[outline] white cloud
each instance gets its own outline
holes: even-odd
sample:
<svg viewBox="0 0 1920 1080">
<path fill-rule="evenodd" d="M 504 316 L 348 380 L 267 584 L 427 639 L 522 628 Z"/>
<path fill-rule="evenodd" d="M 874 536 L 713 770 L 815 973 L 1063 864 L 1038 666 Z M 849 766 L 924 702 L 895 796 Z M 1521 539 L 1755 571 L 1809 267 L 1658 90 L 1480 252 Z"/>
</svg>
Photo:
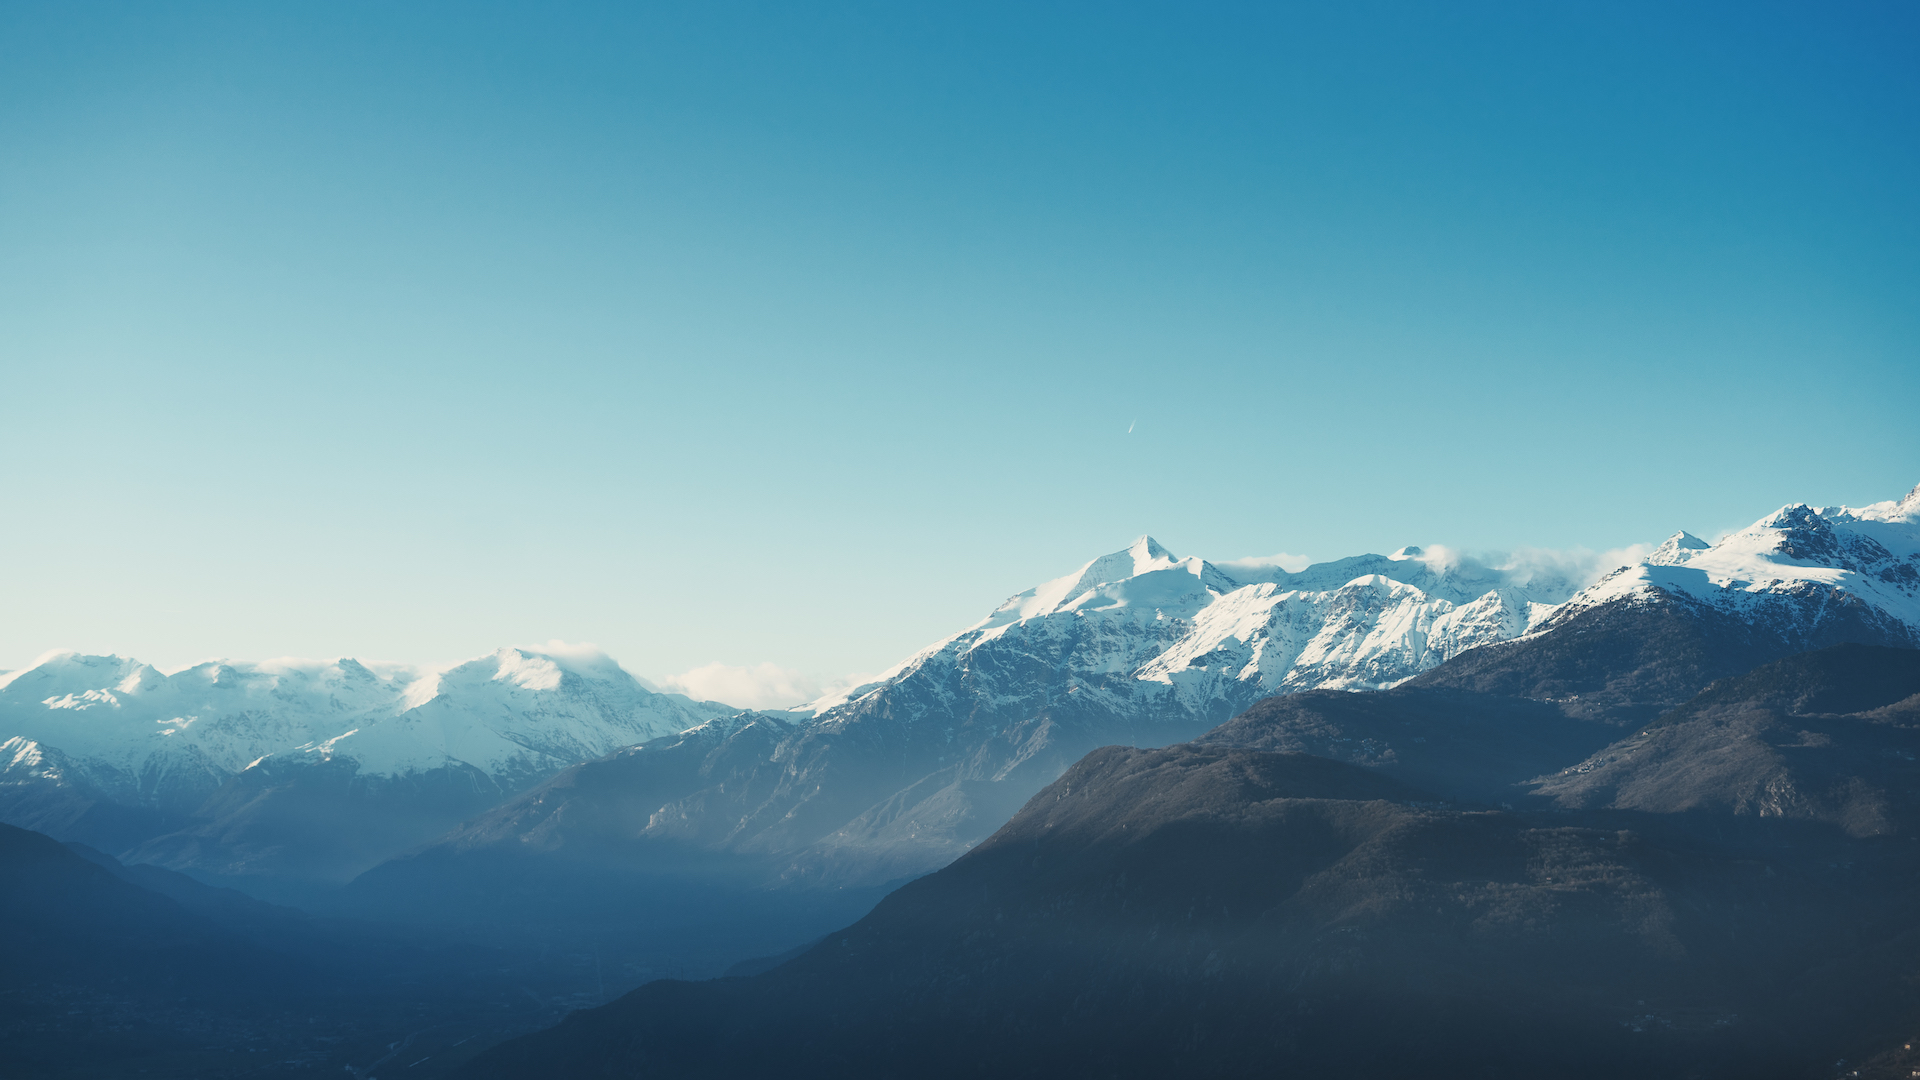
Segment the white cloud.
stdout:
<svg viewBox="0 0 1920 1080">
<path fill-rule="evenodd" d="M 661 690 L 688 695 L 696 699 L 716 701 L 742 708 L 757 709 L 787 708 L 818 698 L 828 689 L 817 680 L 799 671 L 764 662 L 753 666 L 731 666 L 716 661 L 679 674 L 652 680 Z"/>
<path fill-rule="evenodd" d="M 1235 576 L 1237 570 L 1243 576 L 1257 576 L 1259 571 L 1276 568 L 1292 573 L 1297 573 L 1307 568 L 1313 562 L 1309 557 L 1282 552 L 1271 555 L 1252 557 L 1218 562 L 1214 564 L 1231 576 Z"/>
<path fill-rule="evenodd" d="M 1511 551 L 1469 552 L 1439 544 L 1405 549 L 1394 557 L 1417 559 L 1435 571 L 1472 579 L 1486 578 L 1491 583 L 1524 585 L 1531 583 L 1550 591 L 1578 591 L 1613 569 L 1641 562 L 1655 550 L 1654 545 L 1638 544 L 1598 552 L 1582 547 L 1563 549 L 1522 548 Z M 1285 581 L 1277 571 L 1300 573 L 1312 563 L 1307 557 L 1283 552 L 1272 555 L 1215 562 L 1216 566 L 1238 582 Z"/>
<path fill-rule="evenodd" d="M 1494 568 L 1505 572 L 1522 581 L 1543 577 L 1556 577 L 1582 588 L 1593 583 L 1609 571 L 1641 562 L 1655 550 L 1655 545 L 1634 544 L 1625 547 L 1596 552 L 1586 548 L 1556 549 L 1522 548 L 1507 554 L 1489 557 L 1488 561 Z"/>
</svg>

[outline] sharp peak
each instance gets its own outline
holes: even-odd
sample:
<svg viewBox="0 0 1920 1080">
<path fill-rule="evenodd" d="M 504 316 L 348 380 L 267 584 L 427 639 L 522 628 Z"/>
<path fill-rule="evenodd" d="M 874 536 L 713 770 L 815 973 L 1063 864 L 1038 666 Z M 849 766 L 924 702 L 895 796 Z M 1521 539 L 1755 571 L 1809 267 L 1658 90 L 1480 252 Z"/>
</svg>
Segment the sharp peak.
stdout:
<svg viewBox="0 0 1920 1080">
<path fill-rule="evenodd" d="M 1786 504 L 1757 523 L 1755 527 L 1764 528 L 1819 528 L 1828 524 L 1820 509 L 1803 502 Z"/>
<path fill-rule="evenodd" d="M 1137 557 L 1143 555 L 1148 558 L 1162 558 L 1177 561 L 1176 557 L 1166 548 L 1148 534 L 1144 533 L 1133 540 L 1124 551 Z"/>
<path fill-rule="evenodd" d="M 1892 511 L 1900 513 L 1920 513 L 1920 483 L 1916 485 L 1900 498 L 1892 503 Z"/>
<path fill-rule="evenodd" d="M 1175 565 L 1184 562 L 1147 534 L 1142 534 L 1124 548 L 1106 553 L 1087 562 L 1076 574 L 1084 579 L 1086 575 L 1111 574 L 1128 577 L 1143 571 L 1154 562 Z M 1117 580 L 1117 578 L 1104 578 L 1101 580 Z"/>
</svg>

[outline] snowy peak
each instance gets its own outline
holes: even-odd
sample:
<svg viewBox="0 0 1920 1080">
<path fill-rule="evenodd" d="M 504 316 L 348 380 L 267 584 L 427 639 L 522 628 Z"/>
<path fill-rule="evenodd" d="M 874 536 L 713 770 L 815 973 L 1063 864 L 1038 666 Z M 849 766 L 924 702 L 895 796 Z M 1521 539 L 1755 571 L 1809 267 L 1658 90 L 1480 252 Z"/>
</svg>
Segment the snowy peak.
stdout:
<svg viewBox="0 0 1920 1080">
<path fill-rule="evenodd" d="M 1157 574 L 1170 573 L 1192 581 L 1161 580 L 1153 591 L 1161 595 L 1234 587 L 1234 583 L 1198 558 L 1181 560 L 1149 536 L 1143 535 L 1126 548 L 1095 559 L 1073 572 L 1014 595 L 968 631 L 984 631 L 1086 605 L 1103 606 L 1128 603 L 1124 588 L 1117 591 L 1113 587 Z"/>
<path fill-rule="evenodd" d="M 1916 486 L 1901 499 L 1880 502 L 1859 508 L 1840 507 L 1824 508 L 1819 513 L 1828 518 L 1845 517 L 1864 522 L 1901 523 L 1913 523 L 1920 520 L 1920 484 Z"/>
<path fill-rule="evenodd" d="M 1607 577 L 1570 601 L 1554 621 L 1603 603 L 1658 594 L 1688 598 L 1749 619 L 1764 616 L 1778 622 L 1785 604 L 1807 609 L 1787 621 L 1825 618 L 1826 611 L 1860 603 L 1920 641 L 1920 492 L 1920 488 L 1901 499 L 1858 509 L 1790 504 L 1710 545 L 1684 532 L 1676 534 L 1643 562 Z"/>
<path fill-rule="evenodd" d="M 1142 535 L 1125 549 L 1097 558 L 1082 568 L 1062 591 L 1062 603 L 1071 603 L 1090 591 L 1101 586 L 1124 581 L 1154 572 L 1173 568 L 1181 562 L 1148 535 Z"/>
<path fill-rule="evenodd" d="M 1542 554 L 1482 560 L 1440 547 L 1413 547 L 1311 565 L 1292 573 L 1268 559 L 1241 560 L 1229 570 L 1195 557 L 1181 558 L 1144 535 L 1128 546 L 1009 598 L 979 623 L 920 652 L 868 684 L 791 711 L 830 724 L 852 722 L 869 703 L 924 690 L 949 709 L 968 699 L 964 714 L 1062 706 L 1136 720 L 1223 719 L 1219 714 L 1271 693 L 1313 687 L 1383 688 L 1412 677 L 1465 649 L 1518 636 L 1591 579 L 1590 569 Z"/>
<path fill-rule="evenodd" d="M 1152 566 L 1177 561 L 1172 554 L 1149 535 L 1143 534 L 1128 547 L 1127 552 L 1133 558 L 1137 574 Z"/>
<path fill-rule="evenodd" d="M 1256 573 L 1235 568 L 1232 572 L 1241 584 L 1268 582 L 1290 591 L 1327 592 L 1364 577 L 1379 576 L 1413 586 L 1432 597 L 1456 604 L 1467 604 L 1496 589 L 1524 589 L 1532 600 L 1545 603 L 1562 603 L 1594 578 L 1596 570 L 1611 569 L 1556 557 L 1511 555 L 1486 560 L 1441 546 L 1426 547 L 1408 546 L 1387 555 L 1370 554 L 1313 564 L 1295 573 L 1276 567 L 1261 567 Z"/>
<path fill-rule="evenodd" d="M 133 659 L 54 652 L 0 681 L 0 740 L 17 738 L 100 787 L 147 797 L 185 775 L 202 784 L 266 761 L 351 759 L 364 775 L 396 776 L 460 764 L 513 783 L 735 712 L 730 706 L 651 692 L 598 648 L 551 643 L 536 648 L 508 648 L 442 669 L 338 660 L 209 661 L 166 675 Z"/>
<path fill-rule="evenodd" d="M 927 715 L 949 709 L 976 716 L 1004 710 L 1097 709 L 1116 717 L 1207 719 L 1272 693 L 1318 688 L 1385 689 L 1469 650 L 1540 631 L 1591 605 L 1661 590 L 1744 611 L 1783 595 L 1808 612 L 1841 595 L 1865 601 L 1895 625 L 1920 626 L 1920 490 L 1906 498 L 1857 510 L 1790 505 L 1716 544 L 1678 531 L 1639 564 L 1613 569 L 1592 553 L 1525 552 L 1481 558 L 1433 544 L 1316 563 L 1292 572 L 1264 558 L 1219 565 L 1175 555 L 1148 537 L 1008 599 L 979 624 L 931 646 L 864 686 L 793 711 L 831 724 L 856 722 L 865 710 L 898 718 L 912 715 L 902 696 L 925 695 Z"/>
<path fill-rule="evenodd" d="M 1712 545 L 1683 530 L 1677 532 L 1665 540 L 1645 561 L 1652 565 L 1682 565 L 1696 553 L 1709 549 Z"/>
<path fill-rule="evenodd" d="M 499 682 L 523 690 L 537 692 L 559 690 L 569 678 L 630 688 L 642 693 L 651 693 L 607 654 L 591 646 L 565 646 L 555 643 L 544 648 L 503 647 L 488 655 L 456 665 L 436 675 L 436 688 Z"/>
<path fill-rule="evenodd" d="M 131 692 L 144 685 L 147 674 L 157 674 L 152 668 L 138 662 L 113 655 L 88 655 L 69 650 L 56 650 L 42 655 L 27 667 L 0 676 L 0 691 L 16 694 L 42 692 L 55 696 L 111 687 Z"/>
</svg>

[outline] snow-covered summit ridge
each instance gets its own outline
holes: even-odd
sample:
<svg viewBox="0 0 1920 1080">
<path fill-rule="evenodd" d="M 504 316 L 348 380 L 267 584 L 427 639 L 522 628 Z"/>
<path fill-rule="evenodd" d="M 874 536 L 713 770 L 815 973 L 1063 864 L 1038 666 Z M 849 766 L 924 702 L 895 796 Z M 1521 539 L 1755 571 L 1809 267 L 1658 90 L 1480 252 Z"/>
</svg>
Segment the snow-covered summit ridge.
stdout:
<svg viewBox="0 0 1920 1080">
<path fill-rule="evenodd" d="M 134 659 L 60 651 L 0 677 L 0 740 L 21 740 L 14 752 L 58 761 L 109 788 L 151 793 L 184 776 L 201 783 L 273 760 L 351 760 L 365 775 L 396 776 L 452 765 L 469 766 L 506 781 L 516 781 L 664 734 L 673 734 L 734 711 L 730 706 L 651 691 L 598 649 L 556 642 L 540 647 L 508 648 L 441 668 L 336 660 L 207 661 L 169 674 Z"/>
<path fill-rule="evenodd" d="M 1405 547 L 1389 555 L 1364 555 L 1288 570 L 1276 560 L 1250 559 L 1224 565 L 1176 555 L 1148 535 L 1121 549 L 1009 598 L 976 625 L 929 646 L 864 685 L 802 705 L 792 713 L 832 722 L 841 711 L 906 679 L 955 678 L 1001 702 L 1030 698 L 1032 687 L 1014 684 L 1016 670 L 1084 703 L 1100 696 L 1117 716 L 1170 705 L 1205 716 L 1255 695 L 1312 687 L 1378 688 L 1404 680 L 1467 648 L 1517 636 L 1597 576 L 1596 556 L 1577 559 L 1542 552 L 1479 559 L 1442 547 Z M 983 686 L 988 671 L 1010 680 L 1004 688 Z M 1033 667 L 1035 657 L 1049 657 L 1046 673 Z"/>
<path fill-rule="evenodd" d="M 1659 593 L 1701 602 L 1727 612 L 1742 613 L 1784 598 L 1864 605 L 1906 626 L 1920 641 L 1920 486 L 1901 498 L 1859 507 L 1790 504 L 1710 545 L 1684 532 L 1676 534 L 1644 561 L 1614 572 L 1570 600 L 1543 628 L 1599 604 L 1643 599 Z"/>
<path fill-rule="evenodd" d="M 1219 564 L 1177 556 L 1149 536 L 1008 599 L 973 627 L 930 645 L 866 684 L 792 710 L 827 724 L 846 723 L 877 709 L 890 715 L 1036 715 L 1064 708 L 1117 718 L 1214 717 L 1269 694 L 1316 688 L 1372 689 L 1393 686 L 1472 648 L 1547 630 L 1583 609 L 1658 592 L 1691 598 L 1751 621 L 1764 620 L 1785 632 L 1832 617 L 1837 604 L 1897 637 L 1920 638 L 1920 487 L 1903 498 L 1860 508 L 1791 505 L 1713 544 L 1681 531 L 1655 549 L 1633 548 L 1599 554 L 1530 552 L 1476 558 L 1444 547 L 1409 547 L 1288 569 L 1272 559 Z"/>
</svg>

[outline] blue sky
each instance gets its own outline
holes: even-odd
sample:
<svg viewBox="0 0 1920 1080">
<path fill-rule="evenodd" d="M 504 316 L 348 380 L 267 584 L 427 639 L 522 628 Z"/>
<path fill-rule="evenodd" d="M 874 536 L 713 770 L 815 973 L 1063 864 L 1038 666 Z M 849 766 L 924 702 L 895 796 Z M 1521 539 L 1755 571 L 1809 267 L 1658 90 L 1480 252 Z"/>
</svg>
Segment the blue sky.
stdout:
<svg viewBox="0 0 1920 1080">
<path fill-rule="evenodd" d="M 1902 4 L 655 4 L 12 4 L 0 8 L 0 421 L 0 669 L 59 646 L 162 661 L 293 654 L 447 661 L 511 641 L 596 641 L 643 675 L 763 661 L 820 679 L 877 668 L 980 617 L 1003 597 L 1149 532 L 1178 553 L 1228 559 L 1283 551 L 1320 558 L 1434 542 L 1466 549 L 1611 547 L 1739 526 L 1788 501 L 1861 503 L 1900 495 L 1920 476 L 1920 16 Z"/>
</svg>

